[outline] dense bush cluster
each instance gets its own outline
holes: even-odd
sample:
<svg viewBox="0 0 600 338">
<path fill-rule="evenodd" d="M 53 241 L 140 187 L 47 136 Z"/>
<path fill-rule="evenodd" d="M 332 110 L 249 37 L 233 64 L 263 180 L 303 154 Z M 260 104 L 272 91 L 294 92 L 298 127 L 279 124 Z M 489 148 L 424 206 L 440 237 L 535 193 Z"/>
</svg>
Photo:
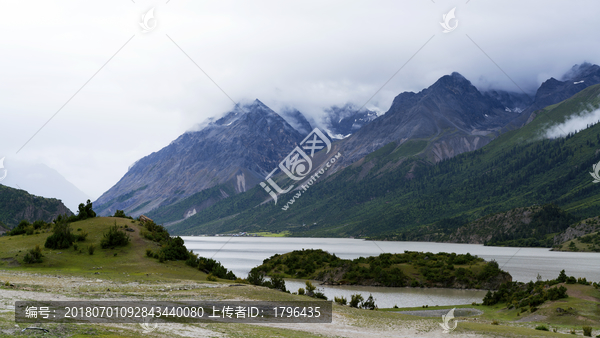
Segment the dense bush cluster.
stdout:
<svg viewBox="0 0 600 338">
<path fill-rule="evenodd" d="M 13 236 L 25 234 L 28 235 L 32 235 L 40 230 L 46 229 L 51 227 L 51 224 L 47 223 L 42 220 L 38 220 L 31 224 L 26 220 L 22 220 L 17 226 L 7 233 L 8 236 Z"/>
<path fill-rule="evenodd" d="M 540 305 L 549 300 L 550 301 L 569 297 L 566 293 L 567 289 L 563 286 L 555 286 L 556 284 L 568 282 L 570 278 L 566 276 L 563 269 L 558 278 L 553 280 L 545 281 L 538 280 L 537 282 L 530 281 L 529 283 L 513 282 L 503 283 L 496 292 L 488 291 L 483 300 L 483 305 L 494 305 L 500 303 L 506 303 L 508 308 L 519 308 L 526 311 L 527 306 L 533 312 Z"/>
<path fill-rule="evenodd" d="M 260 286 L 264 286 L 273 289 L 279 290 L 283 292 L 289 292 L 286 288 L 285 282 L 284 278 L 280 275 L 273 275 L 270 280 L 266 280 L 263 272 L 256 268 L 253 268 L 248 275 L 247 280 L 250 284 Z M 304 289 L 302 293 L 304 295 Z"/>
<path fill-rule="evenodd" d="M 105 249 L 114 247 L 125 246 L 130 242 L 130 238 L 128 234 L 125 233 L 125 231 L 121 230 L 115 221 L 114 225 L 109 228 L 108 232 L 104 234 L 102 239 L 100 243 L 101 248 Z"/>
<path fill-rule="evenodd" d="M 70 247 L 72 243 L 80 241 L 85 241 L 88 234 L 85 231 L 77 235 L 73 234 L 70 226 L 67 222 L 67 218 L 58 218 L 54 226 L 53 230 L 53 234 L 47 237 L 44 247 L 51 249 L 65 249 Z"/>
<path fill-rule="evenodd" d="M 149 240 L 159 243 L 163 243 L 167 241 L 170 237 L 168 231 L 162 226 L 155 223 L 151 221 L 142 222 L 146 230 L 141 233 L 143 237 Z"/>
<path fill-rule="evenodd" d="M 236 278 L 235 274 L 231 271 L 222 266 L 221 263 L 209 258 L 201 257 L 195 254 L 190 251 L 187 258 L 186 263 L 188 265 L 197 268 L 201 271 L 223 279 L 235 280 Z"/>
<path fill-rule="evenodd" d="M 428 286 L 453 286 L 458 283 L 465 287 L 478 288 L 499 276 L 504 277 L 508 275 L 500 269 L 495 261 L 485 263 L 483 259 L 469 254 L 459 255 L 452 253 L 438 253 L 406 252 L 402 254 L 392 254 L 386 253 L 372 257 L 362 257 L 352 260 L 344 260 L 322 250 L 302 250 L 280 255 L 275 255 L 263 261 L 262 265 L 256 268 L 260 272 L 269 275 L 281 274 L 286 277 L 315 279 L 327 282 L 343 284 L 356 284 L 369 285 L 373 284 L 394 287 L 411 286 L 415 287 Z M 419 277 L 409 276 L 403 271 L 409 266 L 420 273 Z M 471 266 L 478 266 L 474 270 Z"/>
<path fill-rule="evenodd" d="M 24 257 L 23 261 L 28 264 L 39 263 L 41 263 L 43 255 L 42 254 L 42 250 L 39 245 L 36 245 L 33 249 L 29 250 L 29 251 Z"/>
<path fill-rule="evenodd" d="M 143 221 L 143 225 L 145 229 L 141 233 L 143 237 L 150 240 L 161 244 L 161 248 L 157 252 L 153 252 L 150 248 L 146 250 L 146 256 L 153 258 L 157 258 L 160 262 L 182 260 L 186 261 L 186 264 L 210 275 L 209 280 L 217 278 L 235 280 L 236 276 L 232 271 L 228 270 L 215 260 L 202 257 L 199 257 L 191 251 L 188 252 L 181 237 L 171 237 L 166 229 L 162 226 L 157 224 L 152 221 Z"/>
<path fill-rule="evenodd" d="M 134 219 L 130 216 L 127 216 L 124 211 L 125 210 L 116 210 L 115 215 L 114 213 L 113 217 L 125 218 L 130 219 Z"/>
<path fill-rule="evenodd" d="M 333 254 L 332 255 L 320 249 L 311 249 L 307 250 L 299 250 L 283 255 L 277 254 L 269 258 L 264 260 L 262 265 L 258 269 L 266 274 L 273 270 L 280 273 L 293 277 L 300 278 L 310 277 L 314 274 L 316 270 L 326 264 L 330 267 L 334 268 L 342 264 L 342 260 Z"/>
</svg>

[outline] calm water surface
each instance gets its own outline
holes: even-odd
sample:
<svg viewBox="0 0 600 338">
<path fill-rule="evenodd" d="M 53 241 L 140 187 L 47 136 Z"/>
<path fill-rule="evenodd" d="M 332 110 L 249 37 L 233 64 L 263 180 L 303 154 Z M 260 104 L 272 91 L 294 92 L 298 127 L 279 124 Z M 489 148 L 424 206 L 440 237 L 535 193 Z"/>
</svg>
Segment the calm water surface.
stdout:
<svg viewBox="0 0 600 338">
<path fill-rule="evenodd" d="M 368 241 L 356 239 L 326 238 L 252 237 L 203 237 L 191 236 L 183 238 L 187 248 L 204 257 L 211 257 L 220 262 L 238 276 L 246 277 L 251 268 L 262 264 L 263 260 L 275 254 L 281 254 L 295 250 L 308 249 L 322 249 L 345 259 L 352 259 L 360 257 L 375 256 L 383 252 L 390 253 L 401 253 L 405 251 L 438 252 L 454 252 L 458 254 L 470 253 L 488 260 L 495 259 L 503 269 L 511 274 L 514 280 L 526 282 L 534 280 L 539 273 L 543 279 L 551 279 L 557 277 L 561 269 L 565 269 L 568 275 L 583 277 L 593 281 L 600 281 L 600 253 L 587 253 L 555 252 L 540 248 L 485 247 L 481 245 L 420 242 L 408 242 Z M 366 298 L 372 293 L 379 307 L 435 305 L 469 304 L 475 301 L 480 302 L 486 291 L 464 290 L 396 288 L 348 286 L 318 286 L 331 299 L 335 296 L 344 296 L 348 299 L 351 294 L 360 293 Z M 286 284 L 289 290 L 294 291 L 304 286 L 304 281 L 288 280 Z"/>
</svg>

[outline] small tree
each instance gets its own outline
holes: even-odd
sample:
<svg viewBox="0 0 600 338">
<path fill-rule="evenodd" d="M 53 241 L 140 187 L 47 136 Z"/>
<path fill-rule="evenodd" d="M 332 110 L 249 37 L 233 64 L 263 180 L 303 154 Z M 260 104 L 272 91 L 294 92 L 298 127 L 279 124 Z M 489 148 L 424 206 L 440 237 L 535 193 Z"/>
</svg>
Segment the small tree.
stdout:
<svg viewBox="0 0 600 338">
<path fill-rule="evenodd" d="M 92 206 L 92 202 L 88 199 L 85 205 L 83 203 L 79 204 L 78 208 L 78 212 L 77 219 L 79 220 L 83 220 L 96 217 L 96 213 L 93 211 Z"/>
<path fill-rule="evenodd" d="M 255 268 L 253 268 L 248 275 L 247 279 L 249 283 L 253 285 L 262 286 L 264 283 L 264 276 L 262 272 Z"/>
<path fill-rule="evenodd" d="M 366 301 L 363 302 L 361 306 L 365 309 L 374 310 L 376 309 L 376 307 L 372 294 L 370 294 Z"/>
<path fill-rule="evenodd" d="M 271 279 L 271 285 L 273 289 L 276 289 L 285 292 L 287 292 L 284 279 L 279 275 L 274 275 Z"/>
<path fill-rule="evenodd" d="M 70 226 L 63 217 L 54 226 L 53 234 L 47 238 L 44 247 L 51 249 L 65 249 L 70 247 L 72 242 L 76 241 L 75 237 L 72 233 Z"/>
<path fill-rule="evenodd" d="M 360 304 L 363 302 L 364 298 L 359 294 L 353 294 L 351 297 L 350 303 L 350 307 L 359 308 Z"/>
<path fill-rule="evenodd" d="M 583 336 L 591 337 L 592 335 L 592 327 L 588 326 L 585 326 L 581 329 L 583 329 Z"/>
<path fill-rule="evenodd" d="M 104 234 L 103 238 L 100 243 L 101 247 L 104 249 L 111 247 L 118 246 L 124 246 L 128 244 L 130 240 L 130 236 L 119 228 L 115 221 L 114 225 L 109 228 L 108 232 Z"/>
<path fill-rule="evenodd" d="M 125 213 L 124 210 L 116 210 L 116 211 L 113 217 L 125 218 L 129 218 L 128 217 Z"/>
<path fill-rule="evenodd" d="M 24 262 L 28 264 L 39 263 L 43 262 L 42 261 L 42 250 L 39 245 L 36 245 L 35 248 L 31 249 L 25 256 L 24 258 Z"/>
<path fill-rule="evenodd" d="M 347 299 L 345 297 L 341 296 L 342 297 L 334 297 L 334 301 L 337 303 L 341 305 L 346 305 L 347 303 Z"/>
</svg>

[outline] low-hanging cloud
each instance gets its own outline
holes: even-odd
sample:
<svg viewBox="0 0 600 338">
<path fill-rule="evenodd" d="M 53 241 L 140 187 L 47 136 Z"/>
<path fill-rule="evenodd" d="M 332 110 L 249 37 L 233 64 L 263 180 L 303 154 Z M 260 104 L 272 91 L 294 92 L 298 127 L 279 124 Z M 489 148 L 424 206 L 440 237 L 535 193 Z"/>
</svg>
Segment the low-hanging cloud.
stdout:
<svg viewBox="0 0 600 338">
<path fill-rule="evenodd" d="M 545 134 L 547 138 L 553 139 L 566 136 L 572 133 L 576 133 L 589 127 L 589 126 L 599 122 L 600 120 L 600 109 L 596 109 L 594 110 L 585 110 L 578 114 L 574 114 L 567 118 L 563 123 L 552 126 L 546 130 Z"/>
</svg>

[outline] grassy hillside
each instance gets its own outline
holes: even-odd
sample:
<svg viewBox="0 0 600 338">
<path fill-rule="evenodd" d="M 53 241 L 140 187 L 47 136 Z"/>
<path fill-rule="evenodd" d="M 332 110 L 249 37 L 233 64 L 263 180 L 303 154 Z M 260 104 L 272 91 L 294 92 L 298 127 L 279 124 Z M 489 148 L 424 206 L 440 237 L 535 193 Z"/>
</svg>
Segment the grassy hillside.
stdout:
<svg viewBox="0 0 600 338">
<path fill-rule="evenodd" d="M 62 214 L 72 215 L 72 213 L 60 200 L 40 197 L 32 195 L 23 190 L 15 189 L 0 184 L 0 226 L 5 225 L 9 228 L 16 226 L 20 221 L 25 220 L 31 222 L 38 220 L 50 221 Z"/>
<path fill-rule="evenodd" d="M 52 234 L 52 229 L 48 228 L 37 234 L 0 237 L 0 269 L 7 270 L 33 272 L 47 274 L 58 274 L 93 277 L 101 279 L 149 281 L 158 280 L 205 280 L 207 276 L 204 272 L 186 265 L 184 261 L 167 261 L 162 263 L 157 259 L 147 257 L 146 252 L 147 248 L 154 251 L 160 250 L 161 245 L 142 236 L 140 232 L 147 231 L 140 222 L 124 218 L 104 217 L 99 217 L 71 223 L 74 234 L 89 233 L 83 242 L 76 242 L 77 250 L 72 246 L 67 249 L 48 249 L 44 247 L 45 239 Z M 120 227 L 127 226 L 135 231 L 127 232 L 132 240 L 126 246 L 118 247 L 101 248 L 101 241 L 104 235 L 116 223 Z M 37 245 L 42 248 L 42 263 L 26 264 L 23 260 L 26 253 Z M 89 245 L 93 245 L 97 248 L 91 256 L 88 251 Z"/>
<path fill-rule="evenodd" d="M 173 204 L 165 205 L 151 211 L 151 212 L 146 215 L 161 224 L 182 220 L 187 212 L 195 209 L 197 213 L 218 203 L 217 202 L 236 193 L 233 188 L 227 185 L 219 185 L 214 187 L 201 191 L 183 200 Z"/>
<path fill-rule="evenodd" d="M 453 308 L 474 308 L 484 313 L 476 318 L 462 318 L 454 334 L 479 333 L 486 336 L 537 337 L 562 337 L 574 335 L 583 336 L 583 327 L 591 327 L 593 337 L 600 334 L 600 314 L 597 306 L 600 301 L 600 290 L 594 286 L 588 285 L 559 283 L 553 286 L 560 288 L 561 286 L 566 288 L 566 293 L 568 297 L 554 300 L 548 300 L 535 308 L 519 308 L 506 303 L 500 303 L 492 305 L 478 305 L 429 306 L 427 310 L 443 310 L 448 311 Z M 381 311 L 407 313 L 406 311 L 422 311 L 424 308 L 379 309 Z"/>
</svg>

